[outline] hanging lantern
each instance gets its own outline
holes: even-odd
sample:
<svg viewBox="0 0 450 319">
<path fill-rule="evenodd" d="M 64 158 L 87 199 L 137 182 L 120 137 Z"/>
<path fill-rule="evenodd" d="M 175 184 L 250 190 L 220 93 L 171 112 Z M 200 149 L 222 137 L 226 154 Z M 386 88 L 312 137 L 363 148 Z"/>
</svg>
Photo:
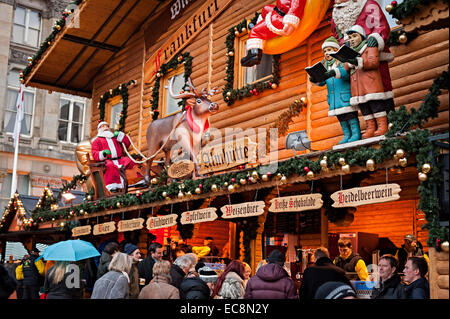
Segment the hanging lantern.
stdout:
<svg viewBox="0 0 450 319">
<path fill-rule="evenodd" d="M 426 181 L 428 178 L 427 174 L 421 172 L 419 173 L 418 174 L 418 179 L 422 182 Z"/>
<path fill-rule="evenodd" d="M 427 163 L 426 163 L 422 165 L 422 172 L 426 174 L 430 172 L 431 170 L 431 165 Z"/>
<path fill-rule="evenodd" d="M 368 161 L 367 159 L 366 166 L 369 171 L 374 171 L 375 169 L 375 161 L 373 159 L 369 159 Z"/>
</svg>

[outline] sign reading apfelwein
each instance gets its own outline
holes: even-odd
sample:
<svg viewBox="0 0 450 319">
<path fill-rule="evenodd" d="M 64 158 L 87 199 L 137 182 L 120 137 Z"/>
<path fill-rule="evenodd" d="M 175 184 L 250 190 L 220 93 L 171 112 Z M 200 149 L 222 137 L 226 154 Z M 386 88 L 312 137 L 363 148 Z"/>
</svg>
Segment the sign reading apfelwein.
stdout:
<svg viewBox="0 0 450 319">
<path fill-rule="evenodd" d="M 183 212 L 181 218 L 180 222 L 183 224 L 194 224 L 204 222 L 213 221 L 217 219 L 216 208 L 214 207 L 211 207 L 207 208 L 198 210 Z"/>
<path fill-rule="evenodd" d="M 372 186 L 355 188 L 345 190 L 341 190 L 336 192 L 331 195 L 331 198 L 335 201 L 331 206 L 339 208 L 342 207 L 353 207 L 370 204 L 386 202 L 398 200 L 400 198 L 399 194 L 401 190 L 400 186 L 397 184 L 381 184 Z"/>
<path fill-rule="evenodd" d="M 271 200 L 271 205 L 269 209 L 270 212 L 278 213 L 283 212 L 295 212 L 302 211 L 320 209 L 323 205 L 322 194 L 306 194 L 308 195 L 303 195 L 283 197 L 275 198 Z"/>
</svg>

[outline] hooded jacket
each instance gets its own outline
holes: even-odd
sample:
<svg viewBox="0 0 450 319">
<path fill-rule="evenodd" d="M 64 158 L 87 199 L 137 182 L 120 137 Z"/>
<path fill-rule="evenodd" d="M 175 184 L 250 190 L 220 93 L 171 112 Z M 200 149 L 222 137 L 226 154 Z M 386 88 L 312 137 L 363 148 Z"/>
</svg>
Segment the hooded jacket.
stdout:
<svg viewBox="0 0 450 319">
<path fill-rule="evenodd" d="M 268 264 L 260 267 L 255 276 L 249 279 L 245 292 L 244 299 L 297 299 L 297 287 L 283 267 L 277 264 Z"/>
<path fill-rule="evenodd" d="M 102 252 L 99 262 L 98 268 L 97 271 L 97 279 L 98 279 L 108 272 L 108 268 L 110 263 L 112 259 L 112 256 L 109 254 L 105 252 Z"/>
<path fill-rule="evenodd" d="M 237 273 L 233 272 L 228 272 L 226 276 L 223 282 L 222 281 L 222 286 L 218 294 L 221 299 L 242 299 L 244 295 L 245 291 L 244 284 L 244 280 Z"/>
<path fill-rule="evenodd" d="M 426 279 L 422 278 L 419 278 L 410 284 L 404 286 L 404 290 L 405 296 L 408 299 L 430 299 L 430 291 L 429 284 Z"/>
<path fill-rule="evenodd" d="M 198 277 L 186 277 L 182 282 L 180 286 L 180 299 L 210 299 L 210 290 L 206 283 Z"/>
<path fill-rule="evenodd" d="M 374 287 L 371 294 L 371 299 L 404 299 L 402 283 L 401 282 L 401 278 L 398 274 L 394 274 L 392 277 L 383 282 L 380 282 L 380 287 Z"/>
</svg>

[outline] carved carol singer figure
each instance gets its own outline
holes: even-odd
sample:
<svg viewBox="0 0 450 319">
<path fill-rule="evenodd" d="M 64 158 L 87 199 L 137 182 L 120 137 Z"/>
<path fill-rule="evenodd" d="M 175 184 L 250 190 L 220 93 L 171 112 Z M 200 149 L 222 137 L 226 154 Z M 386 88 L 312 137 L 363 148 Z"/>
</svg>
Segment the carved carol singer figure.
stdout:
<svg viewBox="0 0 450 319">
<path fill-rule="evenodd" d="M 387 113 L 386 111 L 389 105 L 387 100 L 391 97 L 384 90 L 382 79 L 379 69 L 379 51 L 377 47 L 369 47 L 366 39 L 366 35 L 363 28 L 359 25 L 355 25 L 347 31 L 351 48 L 361 55 L 345 64 L 345 69 L 350 73 L 351 91 L 352 97 L 349 102 L 353 106 L 358 106 L 366 123 L 366 131 L 362 136 L 363 140 L 375 136 L 383 135 L 388 131 Z"/>
<path fill-rule="evenodd" d="M 306 0 L 277 0 L 276 5 L 268 5 L 264 7 L 256 25 L 251 29 L 247 43 L 247 55 L 241 59 L 241 65 L 245 67 L 251 67 L 260 63 L 262 58 L 262 54 L 264 45 L 264 41 L 269 40 L 278 36 L 289 36 L 298 27 L 303 16 Z"/>
<path fill-rule="evenodd" d="M 321 86 L 327 85 L 328 94 L 327 99 L 329 106 L 328 116 L 337 116 L 343 131 L 345 137 L 338 143 L 341 144 L 357 141 L 361 139 L 361 134 L 358 116 L 358 107 L 350 104 L 351 93 L 350 82 L 350 78 L 349 74 L 344 67 L 343 63 L 332 57 L 329 53 L 338 51 L 339 47 L 339 43 L 334 37 L 330 37 L 323 43 L 322 48 L 325 58 L 322 63 L 328 71 L 324 74 L 329 78 L 326 81 L 314 84 Z M 310 80 L 314 82 L 314 78 Z"/>
</svg>

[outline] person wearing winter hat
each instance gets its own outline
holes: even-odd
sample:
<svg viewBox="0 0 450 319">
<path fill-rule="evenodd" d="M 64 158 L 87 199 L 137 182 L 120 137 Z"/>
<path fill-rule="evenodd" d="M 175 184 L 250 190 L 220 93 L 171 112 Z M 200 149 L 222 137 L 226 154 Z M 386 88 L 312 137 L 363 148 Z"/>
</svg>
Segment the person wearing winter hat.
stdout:
<svg viewBox="0 0 450 319">
<path fill-rule="evenodd" d="M 350 59 L 345 65 L 346 71 L 350 73 L 351 91 L 352 96 L 349 103 L 353 106 L 358 106 L 366 123 L 366 130 L 362 137 L 364 139 L 383 135 L 388 131 L 387 112 L 390 106 L 388 101 L 393 98 L 393 91 L 385 92 L 383 84 L 383 80 L 379 69 L 380 53 L 377 47 L 372 47 L 367 44 L 366 34 L 363 28 L 358 25 L 353 25 L 347 32 L 352 49 L 361 55 L 354 59 Z"/>
<path fill-rule="evenodd" d="M 214 290 L 215 286 L 215 285 L 218 279 L 218 275 L 214 270 L 209 267 L 205 266 L 203 266 L 197 270 L 200 279 L 204 281 L 206 283 L 210 290 L 210 291 L 211 296 Z"/>
<path fill-rule="evenodd" d="M 140 260 L 141 256 L 140 250 L 135 244 L 127 243 L 124 247 L 124 253 L 132 257 L 132 266 L 129 275 L 130 280 L 129 287 L 129 299 L 138 299 L 140 291 L 139 286 L 139 277 L 138 264 Z"/>
<path fill-rule="evenodd" d="M 323 41 L 322 49 L 324 54 L 324 58 L 321 62 L 327 71 L 324 75 L 328 78 L 321 82 L 317 82 L 317 80 L 310 76 L 310 82 L 319 86 L 327 86 L 328 95 L 327 96 L 327 100 L 329 107 L 328 116 L 336 116 L 340 123 L 344 136 L 342 140 L 338 144 L 342 144 L 356 141 L 361 139 L 361 135 L 360 126 L 358 118 L 358 107 L 350 104 L 351 93 L 350 84 L 350 78 L 349 73 L 344 69 L 344 64 L 329 54 L 338 51 L 340 47 L 337 39 L 332 36 Z"/>
<path fill-rule="evenodd" d="M 316 292 L 314 299 L 357 299 L 355 290 L 349 285 L 342 282 L 336 282 L 330 281 L 332 282 L 327 282 L 321 285 Z"/>
</svg>

